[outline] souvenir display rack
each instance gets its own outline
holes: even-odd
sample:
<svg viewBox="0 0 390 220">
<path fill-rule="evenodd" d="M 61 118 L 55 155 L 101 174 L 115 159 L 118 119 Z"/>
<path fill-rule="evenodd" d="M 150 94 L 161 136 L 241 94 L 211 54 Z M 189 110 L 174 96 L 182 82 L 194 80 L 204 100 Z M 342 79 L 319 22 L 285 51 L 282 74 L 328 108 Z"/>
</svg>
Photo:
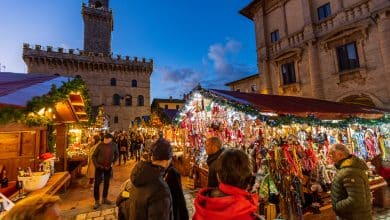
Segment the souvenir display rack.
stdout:
<svg viewBox="0 0 390 220">
<path fill-rule="evenodd" d="M 178 131 L 186 158 L 193 167 L 188 173 L 195 178 L 195 184 L 203 188 L 206 183 L 207 167 L 204 146 L 205 141 L 208 137 L 215 136 L 220 137 L 226 147 L 239 148 L 246 151 L 252 159 L 256 176 L 256 182 L 253 187 L 253 191 L 258 192 L 263 201 L 277 203 L 277 210 L 282 217 L 290 219 L 296 218 L 300 219 L 306 211 L 317 212 L 327 201 L 323 198 L 324 192 L 328 192 L 335 171 L 328 155 L 330 145 L 337 143 L 344 143 L 350 148 L 352 153 L 368 161 L 380 153 L 385 161 L 390 159 L 389 153 L 390 147 L 389 130 L 390 122 L 388 112 L 380 109 L 359 107 L 340 103 L 294 97 L 286 97 L 257 94 L 252 94 L 218 90 L 206 90 L 198 87 L 192 93 L 190 98 L 177 119 L 179 127 Z M 371 172 L 370 177 L 372 183 L 376 184 L 384 180 L 377 177 Z"/>
</svg>

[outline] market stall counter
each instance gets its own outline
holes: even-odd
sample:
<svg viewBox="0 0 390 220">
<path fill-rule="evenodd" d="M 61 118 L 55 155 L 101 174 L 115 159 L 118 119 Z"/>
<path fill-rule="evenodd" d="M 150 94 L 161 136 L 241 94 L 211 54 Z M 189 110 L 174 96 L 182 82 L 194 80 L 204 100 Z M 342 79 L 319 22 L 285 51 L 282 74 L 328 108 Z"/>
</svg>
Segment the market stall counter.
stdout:
<svg viewBox="0 0 390 220">
<path fill-rule="evenodd" d="M 48 195 L 52 195 L 56 194 L 59 190 L 64 189 L 62 190 L 66 191 L 68 186 L 69 186 L 71 177 L 69 173 L 70 172 L 64 171 L 66 172 L 59 172 L 55 173 L 50 177 L 45 186 L 37 190 L 30 192 L 25 195 L 21 196 L 20 191 L 15 193 L 9 197 L 10 200 L 14 202 L 18 202 L 19 201 L 27 196 L 27 197 L 35 195 L 41 195 L 45 194 Z"/>
</svg>

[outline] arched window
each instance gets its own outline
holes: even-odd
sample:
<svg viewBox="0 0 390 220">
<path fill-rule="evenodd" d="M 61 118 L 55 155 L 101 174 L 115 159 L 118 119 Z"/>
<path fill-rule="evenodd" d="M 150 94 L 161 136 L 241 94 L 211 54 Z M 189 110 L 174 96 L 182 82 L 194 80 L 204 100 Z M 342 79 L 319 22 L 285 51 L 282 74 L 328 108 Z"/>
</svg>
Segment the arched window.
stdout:
<svg viewBox="0 0 390 220">
<path fill-rule="evenodd" d="M 129 96 L 126 96 L 125 102 L 126 106 L 132 106 L 132 96 L 128 95 Z"/>
<path fill-rule="evenodd" d="M 117 105 L 116 106 L 120 105 L 120 100 L 121 98 L 119 94 L 114 94 L 113 97 L 113 105 Z"/>
<path fill-rule="evenodd" d="M 364 94 L 360 94 L 362 95 L 352 95 L 344 98 L 339 102 L 351 104 L 361 105 L 369 107 L 376 107 L 376 106 L 372 99 L 368 96 Z"/>
<path fill-rule="evenodd" d="M 144 106 L 144 97 L 141 95 L 139 95 L 138 98 L 138 106 Z"/>
<path fill-rule="evenodd" d="M 60 76 L 60 74 L 58 73 L 53 74 L 56 76 Z"/>
<path fill-rule="evenodd" d="M 111 86 L 116 86 L 116 78 L 111 78 Z"/>
<path fill-rule="evenodd" d="M 137 80 L 132 80 L 132 87 L 137 87 Z"/>
<path fill-rule="evenodd" d="M 82 78 L 81 75 L 76 75 L 75 78 L 81 79 Z"/>
</svg>

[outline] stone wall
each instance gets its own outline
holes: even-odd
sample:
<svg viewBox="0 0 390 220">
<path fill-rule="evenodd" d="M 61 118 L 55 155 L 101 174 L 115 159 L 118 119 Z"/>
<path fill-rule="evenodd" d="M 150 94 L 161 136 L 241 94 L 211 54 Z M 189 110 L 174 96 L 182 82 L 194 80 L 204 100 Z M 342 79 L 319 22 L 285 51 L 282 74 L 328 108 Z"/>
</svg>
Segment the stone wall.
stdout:
<svg viewBox="0 0 390 220">
<path fill-rule="evenodd" d="M 263 74 L 259 75 L 261 84 L 259 90 L 262 93 L 299 96 L 339 101 L 348 96 L 363 95 L 369 97 L 376 106 L 390 108 L 390 93 L 389 89 L 390 79 L 390 2 L 386 0 L 350 0 L 346 1 L 330 0 L 315 0 L 311 1 L 303 0 L 275 0 L 273 1 L 264 1 L 259 5 L 250 9 L 249 18 L 253 19 L 255 24 L 258 67 Z M 337 56 L 336 47 L 355 41 L 360 67 L 347 71 L 340 71 Z M 294 63 L 294 66 L 297 82 L 292 84 L 283 85 L 282 80 L 281 66 L 286 63 Z M 330 2 L 332 15 L 318 22 L 317 8 L 327 3 Z M 280 40 L 274 43 L 270 43 L 270 33 L 276 29 L 280 31 Z"/>
<path fill-rule="evenodd" d="M 150 77 L 153 70 L 153 60 L 147 61 L 143 57 L 142 59 L 125 57 L 123 60 L 120 56 L 115 58 L 97 55 L 94 53 L 86 53 L 82 51 L 77 54 L 72 51 L 65 51 L 60 48 L 55 51 L 50 47 L 43 48 L 38 45 L 31 49 L 28 44 L 24 44 L 23 57 L 28 69 L 28 73 L 40 73 L 57 74 L 65 76 L 80 77 L 86 82 L 92 102 L 92 106 L 104 105 L 104 111 L 109 117 L 111 130 L 117 130 L 122 129 L 127 130 L 131 121 L 140 116 L 150 115 Z M 113 106 L 113 94 L 117 94 L 121 97 L 119 106 Z M 138 106 L 138 98 L 141 94 L 144 98 L 144 106 Z M 126 106 L 126 99 L 131 97 L 132 101 L 132 106 Z M 111 78 L 116 78 L 116 86 L 111 85 Z M 132 87 L 132 80 L 137 80 L 137 87 Z M 118 117 L 118 123 L 115 123 L 115 117 Z"/>
<path fill-rule="evenodd" d="M 82 12 L 84 23 L 84 50 L 98 53 L 102 53 L 107 54 L 111 53 L 111 33 L 113 29 L 113 18 L 112 11 L 105 7 L 98 9 L 93 8 L 83 5 Z"/>
<path fill-rule="evenodd" d="M 251 92 L 259 92 L 260 85 L 260 81 L 259 77 L 250 77 L 252 78 L 241 80 L 239 80 L 233 83 L 229 83 L 229 85 L 228 85 L 232 91 L 237 91 L 250 93 Z M 252 91 L 252 86 L 256 87 L 255 88 L 255 91 Z"/>
</svg>

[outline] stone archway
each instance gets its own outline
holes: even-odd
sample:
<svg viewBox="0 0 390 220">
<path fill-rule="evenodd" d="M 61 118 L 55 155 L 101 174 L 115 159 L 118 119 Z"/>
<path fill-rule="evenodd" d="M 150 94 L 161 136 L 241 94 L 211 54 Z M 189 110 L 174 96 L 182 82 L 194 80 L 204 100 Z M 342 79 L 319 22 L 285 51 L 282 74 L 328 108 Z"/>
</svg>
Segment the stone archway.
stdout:
<svg viewBox="0 0 390 220">
<path fill-rule="evenodd" d="M 356 104 L 365 106 L 370 107 L 377 107 L 374 102 L 368 95 L 362 94 L 360 95 L 352 95 L 342 98 L 339 102 L 351 104 Z"/>
</svg>

